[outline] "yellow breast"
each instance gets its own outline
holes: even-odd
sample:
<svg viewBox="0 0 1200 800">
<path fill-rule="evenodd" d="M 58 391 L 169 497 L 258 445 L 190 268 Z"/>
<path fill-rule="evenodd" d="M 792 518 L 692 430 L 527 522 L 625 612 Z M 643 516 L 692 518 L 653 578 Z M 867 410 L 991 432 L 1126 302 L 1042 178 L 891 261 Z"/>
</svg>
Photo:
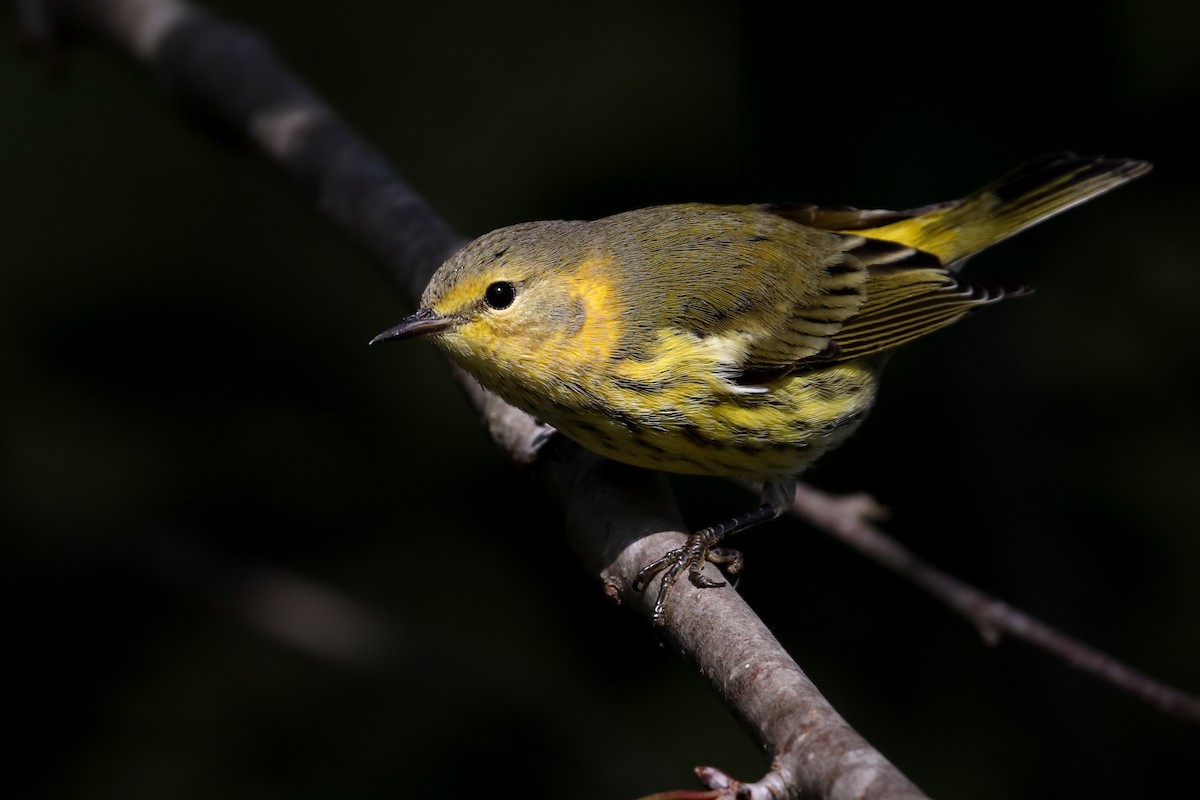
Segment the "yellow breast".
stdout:
<svg viewBox="0 0 1200 800">
<path fill-rule="evenodd" d="M 567 436 L 604 456 L 635 465 L 681 473 L 762 477 L 800 472 L 807 464 L 850 434 L 868 411 L 875 397 L 875 371 L 865 362 L 851 362 L 808 371 L 761 386 L 740 386 L 732 381 L 741 343 L 668 330 L 658 334 L 658 342 L 604 362 L 594 363 L 576 386 L 561 386 L 558 392 L 532 395 L 519 388 L 512 399 Z"/>
</svg>

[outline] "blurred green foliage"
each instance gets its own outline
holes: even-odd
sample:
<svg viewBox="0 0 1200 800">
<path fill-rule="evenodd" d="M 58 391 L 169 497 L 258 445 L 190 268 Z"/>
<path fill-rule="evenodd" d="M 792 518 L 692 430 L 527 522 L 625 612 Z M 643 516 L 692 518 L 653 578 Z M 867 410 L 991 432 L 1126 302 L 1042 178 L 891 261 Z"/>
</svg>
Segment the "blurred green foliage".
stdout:
<svg viewBox="0 0 1200 800">
<path fill-rule="evenodd" d="M 407 312 L 361 256 L 236 143 L 215 139 L 163 100 L 147 76 L 101 47 L 71 49 L 67 75 L 54 81 L 9 49 L 0 61 L 0 515 L 6 638 L 2 724 L 11 744 L 5 796 L 39 798 L 295 798 L 472 797 L 505 790 L 530 798 L 621 798 L 696 784 L 689 768 L 709 762 L 751 780 L 767 766 L 699 679 L 634 616 L 608 605 L 565 547 L 556 510 L 498 457 L 429 347 L 366 350 L 365 341 Z M 1191 494 L 1200 477 L 1196 131 L 1200 104 L 1200 16 L 1193 2 L 1110 0 L 1069 13 L 1026 0 L 989 8 L 688 3 L 296 3 L 222 0 L 209 7 L 253 26 L 465 236 L 528 218 L 597 216 L 659 202 L 792 200 L 903 208 L 956 197 L 1029 157 L 1063 148 L 1153 160 L 1153 174 L 980 256 L 970 269 L 1027 280 L 1039 291 L 906 349 L 892 363 L 880 406 L 858 437 L 807 476 L 818 487 L 871 492 L 893 511 L 887 529 L 935 563 L 1167 681 L 1200 691 L 1200 545 Z M 981 799 L 1200 795 L 1195 732 L 1019 643 L 990 648 L 936 602 L 795 522 L 781 522 L 746 536 L 744 593 L 851 723 L 931 795 Z M 745 495 L 716 481 L 678 481 L 683 512 L 697 526 L 744 506 Z"/>
</svg>

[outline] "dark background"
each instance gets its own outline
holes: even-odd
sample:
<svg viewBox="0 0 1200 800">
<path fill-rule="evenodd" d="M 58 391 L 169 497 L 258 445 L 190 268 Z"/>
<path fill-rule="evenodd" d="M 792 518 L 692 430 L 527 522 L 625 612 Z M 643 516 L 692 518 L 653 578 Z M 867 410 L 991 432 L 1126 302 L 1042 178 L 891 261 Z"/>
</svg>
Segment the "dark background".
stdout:
<svg viewBox="0 0 1200 800">
<path fill-rule="evenodd" d="M 471 797 L 511 790 L 530 798 L 619 798 L 696 785 L 691 766 L 710 763 L 755 780 L 767 765 L 700 680 L 634 615 L 609 605 L 566 548 L 558 513 L 497 455 L 430 347 L 365 348 L 365 341 L 407 312 L 370 265 L 253 156 L 191 124 L 138 69 L 91 45 L 72 51 L 66 77 L 55 82 L 9 47 L 0 57 L 0 600 L 4 609 L 2 723 L 10 759 L 4 795 L 35 798 L 296 798 Z M 1038 291 L 908 347 L 892 361 L 880 406 L 856 438 L 806 476 L 829 491 L 869 491 L 892 510 L 887 530 L 943 568 L 1168 682 L 1200 691 L 1200 545 L 1194 500 L 1200 475 L 1196 121 L 1200 100 L 1200 20 L 1194 3 L 1111 0 L 1070 16 L 1041 1 L 979 6 L 689 3 L 319 4 L 226 0 L 209 6 L 252 25 L 465 236 L 529 218 L 597 216 L 660 202 L 790 200 L 905 208 L 962 195 L 1025 159 L 1063 148 L 1153 160 L 1152 174 L 976 258 L 972 271 L 1030 281 Z M 1197 732 L 1019 642 L 989 648 L 959 617 L 879 568 L 792 520 L 746 535 L 744 594 L 848 720 L 928 793 L 947 798 L 1155 797 L 1200 794 Z M 676 482 L 687 520 L 697 526 L 744 507 L 748 496 L 716 480 Z"/>
</svg>

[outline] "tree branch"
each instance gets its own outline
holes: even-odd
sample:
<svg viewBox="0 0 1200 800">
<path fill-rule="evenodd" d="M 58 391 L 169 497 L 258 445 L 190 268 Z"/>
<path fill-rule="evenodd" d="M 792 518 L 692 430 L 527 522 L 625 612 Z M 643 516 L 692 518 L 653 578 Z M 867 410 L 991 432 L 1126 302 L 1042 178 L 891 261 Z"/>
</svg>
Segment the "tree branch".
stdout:
<svg viewBox="0 0 1200 800">
<path fill-rule="evenodd" d="M 934 596 L 974 624 L 986 642 L 996 644 L 1004 633 L 1047 651 L 1073 666 L 1132 694 L 1167 714 L 1192 724 L 1200 724 L 1200 698 L 1166 685 L 1065 634 L 1011 606 L 960 581 L 922 560 L 871 524 L 871 519 L 880 515 L 880 510 L 868 496 L 831 497 L 801 484 L 798 488 L 792 509 L 793 513 L 812 522 L 817 528 L 882 564 Z"/>
<path fill-rule="evenodd" d="M 925 796 L 843 720 L 731 586 L 701 590 L 682 580 L 672 587 L 664 635 L 669 645 L 691 660 L 747 730 L 772 755 L 772 771 L 753 784 L 740 784 L 710 766 L 696 770 L 707 784 L 744 798 L 816 797 L 913 798 Z M 603 459 L 559 438 L 544 453 L 542 476 L 565 509 L 572 544 L 588 571 L 600 573 L 609 597 L 636 608 L 647 619 L 653 612 L 654 593 L 635 593 L 631 587 L 635 575 L 647 563 L 683 542 L 682 526 L 665 477 Z"/>
<path fill-rule="evenodd" d="M 245 138 L 275 167 L 343 234 L 373 255 L 389 280 L 410 302 L 417 299 L 435 268 L 463 243 L 461 238 L 400 178 L 377 151 L 355 134 L 305 85 L 280 64 L 262 38 L 240 26 L 216 18 L 182 0 L 48 0 L 52 19 L 83 33 L 102 36 L 144 65 L 175 99 Z"/>
</svg>

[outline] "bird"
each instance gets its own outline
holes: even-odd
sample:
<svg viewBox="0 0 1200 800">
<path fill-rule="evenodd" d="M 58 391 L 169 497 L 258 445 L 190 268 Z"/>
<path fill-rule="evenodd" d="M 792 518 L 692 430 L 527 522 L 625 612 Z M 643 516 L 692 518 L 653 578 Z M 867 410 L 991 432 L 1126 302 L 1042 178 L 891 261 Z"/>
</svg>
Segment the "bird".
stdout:
<svg viewBox="0 0 1200 800">
<path fill-rule="evenodd" d="M 1028 161 L 961 199 L 900 211 L 794 203 L 721 204 L 683 203 L 635 209 L 599 219 L 534 221 L 503 227 L 472 240 L 444 262 L 432 276 L 414 313 L 369 341 L 430 339 L 487 389 L 586 448 L 616 461 L 666 472 L 744 478 L 762 485 L 760 504 L 725 521 L 691 532 L 684 544 L 641 569 L 633 584 L 640 592 L 662 575 L 651 619 L 665 625 L 668 590 L 684 572 L 700 588 L 725 585 L 701 572 L 710 560 L 732 575 L 742 571 L 742 554 L 720 545 L 731 534 L 778 517 L 792 505 L 799 473 L 855 431 L 875 403 L 880 372 L 894 349 L 1005 299 L 1030 293 L 1024 284 L 965 276 L 959 271 L 970 257 L 1002 240 L 1149 172 L 1148 161 L 1077 155 L 1066 151 Z"/>
</svg>

